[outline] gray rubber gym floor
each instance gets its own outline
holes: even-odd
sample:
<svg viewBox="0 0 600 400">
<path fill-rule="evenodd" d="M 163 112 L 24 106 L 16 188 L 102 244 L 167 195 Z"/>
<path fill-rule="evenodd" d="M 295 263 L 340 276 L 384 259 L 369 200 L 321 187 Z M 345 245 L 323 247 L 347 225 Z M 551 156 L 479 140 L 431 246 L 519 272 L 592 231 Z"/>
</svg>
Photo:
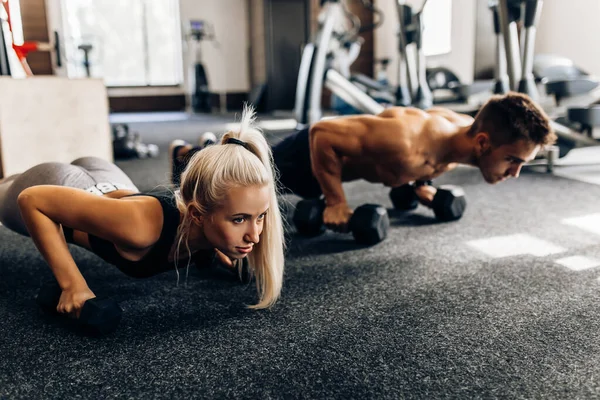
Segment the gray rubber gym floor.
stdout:
<svg viewBox="0 0 600 400">
<path fill-rule="evenodd" d="M 600 186 L 546 174 L 526 172 L 518 179 L 494 186 L 484 184 L 477 170 L 462 167 L 435 182 L 462 184 L 468 196 L 468 207 L 462 221 L 436 224 L 429 209 L 421 208 L 404 216 L 391 211 L 392 227 L 387 241 L 370 248 L 358 248 L 348 236 L 332 234 L 309 240 L 290 234 L 284 289 L 280 302 L 270 311 L 249 311 L 243 306 L 256 300 L 253 287 L 239 284 L 226 274 L 208 274 L 191 268 L 188 282 L 177 287 L 174 272 L 139 281 L 125 276 L 89 253 L 73 247 L 73 255 L 96 294 L 112 296 L 122 304 L 125 314 L 118 332 L 100 340 L 78 335 L 40 312 L 33 299 L 40 285 L 52 276 L 30 240 L 0 228 L 0 399 L 74 398 L 277 398 L 395 399 L 472 398 L 600 398 L 600 267 Z M 220 133 L 226 116 L 180 121 L 131 124 L 147 142 L 160 144 L 162 153 L 159 159 L 121 161 L 117 162 L 144 191 L 168 180 L 166 146 L 175 136 L 195 141 L 199 133 L 209 129 Z M 391 208 L 386 188 L 361 182 L 345 185 L 351 205 L 377 201 Z"/>
</svg>

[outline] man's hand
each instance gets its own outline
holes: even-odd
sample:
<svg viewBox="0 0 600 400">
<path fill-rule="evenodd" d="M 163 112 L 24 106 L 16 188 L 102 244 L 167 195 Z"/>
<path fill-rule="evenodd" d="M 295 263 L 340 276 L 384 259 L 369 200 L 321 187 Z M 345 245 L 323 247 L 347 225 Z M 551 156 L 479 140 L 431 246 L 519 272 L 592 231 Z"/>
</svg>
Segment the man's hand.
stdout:
<svg viewBox="0 0 600 400">
<path fill-rule="evenodd" d="M 352 211 L 345 202 L 331 206 L 326 206 L 323 213 L 323 223 L 327 228 L 337 232 L 341 232 L 344 233 L 348 232 L 348 224 L 350 219 L 352 215 Z"/>
<path fill-rule="evenodd" d="M 415 192 L 420 203 L 426 206 L 431 208 L 434 197 L 438 189 L 430 185 L 423 185 L 414 188 Z"/>
<path fill-rule="evenodd" d="M 56 310 L 60 313 L 68 314 L 73 317 L 79 318 L 84 303 L 88 300 L 97 296 L 86 286 L 75 287 L 63 290 Z"/>
</svg>

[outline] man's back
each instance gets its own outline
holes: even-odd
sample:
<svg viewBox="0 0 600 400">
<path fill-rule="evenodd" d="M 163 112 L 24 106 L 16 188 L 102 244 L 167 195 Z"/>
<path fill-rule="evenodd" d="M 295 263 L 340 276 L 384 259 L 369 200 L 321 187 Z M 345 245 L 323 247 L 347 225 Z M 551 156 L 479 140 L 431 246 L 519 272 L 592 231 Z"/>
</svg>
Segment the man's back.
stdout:
<svg viewBox="0 0 600 400">
<path fill-rule="evenodd" d="M 471 125 L 473 118 L 444 109 L 436 108 L 426 111 L 413 108 L 394 107 L 386 110 L 378 116 L 365 115 L 339 118 L 318 122 L 311 130 L 311 156 L 318 161 L 319 153 L 333 147 L 342 160 L 342 181 L 361 179 L 376 183 L 382 183 L 388 186 L 397 186 L 418 179 L 430 179 L 448 170 L 448 164 L 436 158 L 438 147 L 444 145 L 444 139 Z"/>
</svg>

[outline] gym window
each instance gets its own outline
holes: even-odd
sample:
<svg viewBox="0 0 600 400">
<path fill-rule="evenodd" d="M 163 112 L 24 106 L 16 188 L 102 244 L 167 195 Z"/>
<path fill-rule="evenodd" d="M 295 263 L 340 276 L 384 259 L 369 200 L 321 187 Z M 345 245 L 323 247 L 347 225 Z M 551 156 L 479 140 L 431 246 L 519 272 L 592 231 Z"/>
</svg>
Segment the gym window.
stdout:
<svg viewBox="0 0 600 400">
<path fill-rule="evenodd" d="M 89 54 L 91 76 L 103 78 L 107 87 L 156 86 L 173 86 L 183 84 L 183 75 L 180 18 L 178 0 L 101 0 L 61 0 L 61 7 L 65 56 L 68 77 L 86 77 L 83 46 L 92 45 Z"/>
<path fill-rule="evenodd" d="M 423 49 L 425 56 L 431 56 L 451 53 L 451 30 L 452 8 L 452 0 L 428 0 L 423 11 L 423 23 L 424 27 L 423 40 Z"/>
</svg>

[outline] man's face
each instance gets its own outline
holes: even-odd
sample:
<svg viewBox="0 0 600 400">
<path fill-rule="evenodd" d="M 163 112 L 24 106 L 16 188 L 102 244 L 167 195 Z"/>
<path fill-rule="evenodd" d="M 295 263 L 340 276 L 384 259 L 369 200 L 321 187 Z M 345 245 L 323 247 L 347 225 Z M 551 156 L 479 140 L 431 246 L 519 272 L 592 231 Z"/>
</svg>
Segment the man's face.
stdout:
<svg viewBox="0 0 600 400">
<path fill-rule="evenodd" d="M 516 141 L 515 143 L 498 146 L 492 146 L 489 142 L 489 138 L 487 143 L 480 147 L 479 155 L 477 158 L 477 164 L 486 182 L 493 184 L 504 181 L 511 176 L 517 178 L 524 163 L 528 162 L 534 159 L 541 147 L 541 146 L 528 141 L 522 140 Z"/>
</svg>

